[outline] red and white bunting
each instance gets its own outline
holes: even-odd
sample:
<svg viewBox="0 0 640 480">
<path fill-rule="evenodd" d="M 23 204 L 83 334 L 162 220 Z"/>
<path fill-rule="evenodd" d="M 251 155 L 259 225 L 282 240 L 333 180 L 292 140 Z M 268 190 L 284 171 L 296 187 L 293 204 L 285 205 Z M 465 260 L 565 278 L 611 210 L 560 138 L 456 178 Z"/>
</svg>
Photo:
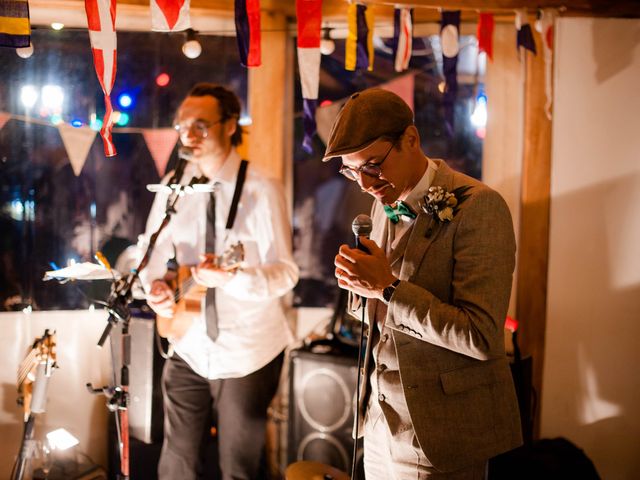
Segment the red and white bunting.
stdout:
<svg viewBox="0 0 640 480">
<path fill-rule="evenodd" d="M 68 124 L 63 123 L 57 126 L 64 145 L 75 176 L 79 176 L 82 170 L 91 147 L 95 139 L 96 132 L 90 128 L 86 126 L 76 128 Z"/>
<path fill-rule="evenodd" d="M 182 31 L 191 28 L 190 11 L 190 0 L 150 0 L 152 28 L 153 31 L 168 32 Z"/>
<path fill-rule="evenodd" d="M 162 129 L 147 129 L 143 130 L 142 134 L 148 149 L 152 157 L 159 176 L 163 178 L 171 154 L 177 142 L 179 135 L 175 129 L 171 128 L 164 128 Z"/>
<path fill-rule="evenodd" d="M 548 119 L 552 120 L 552 112 L 551 110 L 553 98 L 552 66 L 553 60 L 554 23 L 557 16 L 557 10 L 550 8 L 540 10 L 540 16 L 536 23 L 536 30 L 541 34 L 543 47 L 543 51 L 545 66 L 545 91 L 546 95 L 545 112 Z"/>
<path fill-rule="evenodd" d="M 85 8 L 87 16 L 89 35 L 93 54 L 96 73 L 104 94 L 105 106 L 105 114 L 100 134 L 103 139 L 105 155 L 108 157 L 116 155 L 116 150 L 112 140 L 111 132 L 114 122 L 110 94 L 115 80 L 117 60 L 117 42 L 115 29 L 116 11 L 116 0 L 85 0 Z"/>
<path fill-rule="evenodd" d="M 408 8 L 395 8 L 395 14 L 398 18 L 397 47 L 394 65 L 397 72 L 407 71 L 412 54 L 413 32 L 413 26 L 412 9 Z M 394 39 L 396 35 L 394 31 Z"/>
<path fill-rule="evenodd" d="M 0 130 L 1 130 L 11 117 L 11 115 L 10 113 L 0 112 Z"/>
<path fill-rule="evenodd" d="M 414 95 L 415 75 L 412 73 L 407 74 L 380 85 L 379 88 L 392 92 L 402 98 L 413 111 L 414 109 Z"/>
</svg>

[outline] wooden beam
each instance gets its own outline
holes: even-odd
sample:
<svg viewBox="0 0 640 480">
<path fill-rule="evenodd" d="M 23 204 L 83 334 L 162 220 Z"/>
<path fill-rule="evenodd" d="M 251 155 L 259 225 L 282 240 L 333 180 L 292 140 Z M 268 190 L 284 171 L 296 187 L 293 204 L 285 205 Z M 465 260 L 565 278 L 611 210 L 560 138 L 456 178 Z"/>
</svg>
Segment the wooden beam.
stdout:
<svg viewBox="0 0 640 480">
<path fill-rule="evenodd" d="M 542 376 L 544 364 L 548 271 L 551 152 L 551 143 L 552 123 L 546 116 L 544 109 L 546 100 L 545 91 L 545 67 L 542 52 L 538 52 L 537 57 L 527 52 L 525 90 L 524 136 L 521 199 L 520 230 L 518 246 L 517 303 L 517 317 L 520 323 L 520 337 L 523 356 L 531 356 L 533 361 L 533 385 L 538 399 L 542 398 Z M 540 406 L 538 402 L 533 429 L 534 439 L 539 435 L 540 415 Z M 536 43 L 541 46 L 541 40 L 536 32 Z"/>
</svg>

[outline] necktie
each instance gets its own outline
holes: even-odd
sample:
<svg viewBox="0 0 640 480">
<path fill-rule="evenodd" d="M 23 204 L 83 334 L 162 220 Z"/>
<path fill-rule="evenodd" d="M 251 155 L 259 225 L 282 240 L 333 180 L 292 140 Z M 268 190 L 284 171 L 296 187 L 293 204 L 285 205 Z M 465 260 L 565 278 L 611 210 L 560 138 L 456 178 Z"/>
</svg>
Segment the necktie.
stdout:
<svg viewBox="0 0 640 480">
<path fill-rule="evenodd" d="M 387 216 L 393 224 L 398 223 L 400 215 L 405 216 L 411 219 L 415 219 L 416 215 L 410 207 L 405 203 L 401 201 L 397 201 L 394 207 L 388 205 L 384 205 L 384 210 Z"/>
<path fill-rule="evenodd" d="M 206 292 L 205 301 L 205 315 L 207 327 L 207 333 L 210 338 L 215 341 L 218 335 L 218 321 L 215 300 L 215 288 L 208 288 Z M 215 253 L 216 236 L 215 231 L 215 192 L 211 192 L 207 210 L 206 235 L 205 249 L 207 253 Z"/>
</svg>

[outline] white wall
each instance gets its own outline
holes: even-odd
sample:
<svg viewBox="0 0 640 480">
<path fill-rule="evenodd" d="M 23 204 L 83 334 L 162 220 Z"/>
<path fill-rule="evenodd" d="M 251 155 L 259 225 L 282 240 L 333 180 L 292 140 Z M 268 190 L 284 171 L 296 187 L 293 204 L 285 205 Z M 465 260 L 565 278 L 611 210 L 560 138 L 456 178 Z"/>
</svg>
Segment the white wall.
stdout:
<svg viewBox="0 0 640 480">
<path fill-rule="evenodd" d="M 88 393 L 84 384 L 91 382 L 98 387 L 112 383 L 110 379 L 109 341 L 101 351 L 95 346 L 106 323 L 107 315 L 101 311 L 92 312 L 85 311 L 63 311 L 35 312 L 28 315 L 21 313 L 0 313 L 0 391 L 0 479 L 9 478 L 12 465 L 20 447 L 22 432 L 22 409 L 17 405 L 16 372 L 19 365 L 36 337 L 42 336 L 46 328 L 57 331 L 57 361 L 60 367 L 54 371 L 50 380 L 47 393 L 46 413 L 36 415 L 35 437 L 39 438 L 51 430 L 62 427 L 69 431 L 81 441 L 75 449 L 79 452 L 87 455 L 95 462 L 106 467 L 108 414 L 104 396 L 95 396 Z"/>
<path fill-rule="evenodd" d="M 560 19 L 556 32 L 555 108 L 553 126 L 550 248 L 546 345 L 541 412 L 541 437 L 565 436 L 583 449 L 594 462 L 603 479 L 637 479 L 640 471 L 640 314 L 640 19 Z"/>
</svg>

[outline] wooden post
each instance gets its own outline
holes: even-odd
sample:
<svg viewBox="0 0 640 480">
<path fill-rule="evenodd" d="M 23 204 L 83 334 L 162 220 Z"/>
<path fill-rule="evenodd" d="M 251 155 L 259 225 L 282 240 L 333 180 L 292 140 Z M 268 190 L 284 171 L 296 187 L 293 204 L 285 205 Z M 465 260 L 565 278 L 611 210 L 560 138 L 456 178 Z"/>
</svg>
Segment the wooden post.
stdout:
<svg viewBox="0 0 640 480">
<path fill-rule="evenodd" d="M 525 90 L 524 135 L 520 224 L 518 249 L 517 302 L 517 317 L 520 322 L 520 333 L 522 354 L 533 358 L 533 385 L 538 399 L 542 398 L 541 390 L 544 365 L 549 243 L 550 184 L 551 160 L 551 122 L 546 116 L 544 108 L 546 100 L 545 87 L 545 67 L 542 50 L 541 38 L 536 33 L 537 56 L 527 52 Z M 540 405 L 538 401 L 533 429 L 533 437 L 538 438 L 540 425 Z"/>
<path fill-rule="evenodd" d="M 274 178 L 281 180 L 288 176 L 285 172 L 291 163 L 292 138 L 285 138 L 287 132 L 292 132 L 289 125 L 292 121 L 291 102 L 289 98 L 292 94 L 287 88 L 286 77 L 292 73 L 292 56 L 288 51 L 287 45 L 288 41 L 286 17 L 281 13 L 261 11 L 261 27 L 262 33 L 261 44 L 262 66 L 249 69 L 248 90 L 249 113 L 253 123 L 248 129 L 248 158 Z"/>
</svg>

